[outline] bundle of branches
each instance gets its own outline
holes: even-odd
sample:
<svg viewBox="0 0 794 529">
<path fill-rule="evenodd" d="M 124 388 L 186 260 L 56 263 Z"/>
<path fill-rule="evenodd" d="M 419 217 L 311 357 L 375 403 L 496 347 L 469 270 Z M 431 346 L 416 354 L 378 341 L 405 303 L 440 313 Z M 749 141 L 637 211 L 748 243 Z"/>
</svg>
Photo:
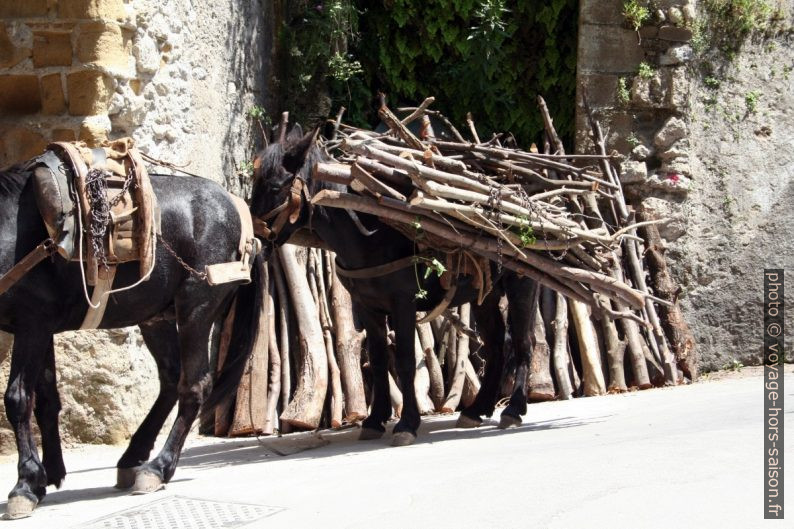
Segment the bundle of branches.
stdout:
<svg viewBox="0 0 794 529">
<path fill-rule="evenodd" d="M 623 361 L 627 348 L 633 363 L 634 384 L 642 388 L 661 383 L 674 384 L 680 381 L 677 365 L 680 361 L 685 375 L 694 376 L 694 363 L 688 357 L 693 342 L 674 303 L 675 291 L 667 288 L 659 298 L 650 291 L 643 254 L 650 245 L 637 233 L 640 228 L 659 239 L 656 225 L 667 219 L 645 218 L 639 223 L 625 199 L 615 166 L 621 161 L 617 154 L 607 154 L 598 122 L 591 117 L 596 154 L 567 154 L 542 98 L 537 98 L 546 128 L 544 151 L 516 149 L 509 136 L 498 135 L 481 142 L 471 117 L 467 124 L 472 140 L 467 140 L 442 114 L 428 109 L 434 98 L 427 98 L 419 107 L 398 109 L 409 114 L 401 120 L 383 103 L 379 115 L 389 130 L 381 133 L 344 125 L 339 114 L 328 150 L 336 155 L 336 163 L 316 165 L 314 178 L 346 184 L 352 192 L 323 191 L 314 197 L 314 203 L 374 214 L 417 242 L 417 246 L 474 253 L 531 278 L 571 302 L 573 318 L 584 320 L 576 326 L 584 356 L 597 360 L 601 342 L 607 350 L 609 365 L 608 388 L 617 391 L 626 390 Z M 592 382 L 589 394 L 604 392 L 604 383 Z M 418 138 L 408 127 L 415 120 L 422 120 Z M 433 121 L 444 128 L 444 140 L 435 134 Z M 654 269 L 664 268 L 664 258 L 656 254 Z"/>
<path fill-rule="evenodd" d="M 595 154 L 566 154 L 541 98 L 538 103 L 547 127 L 543 152 L 516 149 L 505 135 L 481 141 L 472 120 L 468 122 L 469 141 L 440 114 L 429 109 L 432 97 L 418 107 L 398 110 L 409 114 L 400 120 L 383 104 L 381 116 L 390 129 L 382 133 L 346 126 L 338 115 L 333 136 L 325 145 L 337 161 L 315 166 L 314 178 L 346 184 L 348 192 L 323 191 L 313 196 L 314 203 L 374 214 L 423 246 L 454 252 L 467 251 L 538 281 L 532 295 L 530 337 L 511 337 L 531 343 L 532 353 L 527 386 L 530 400 L 562 399 L 677 383 L 698 376 L 692 337 L 675 302 L 678 289 L 668 273 L 657 225 L 662 221 L 641 210 L 635 212 L 624 197 L 616 169 L 619 156 L 607 154 L 599 124 L 591 117 Z M 270 279 L 260 341 L 232 408 L 217 410 L 214 433 L 236 435 L 344 425 L 364 418 L 368 412 L 368 368 L 365 333 L 357 328 L 349 296 L 336 277 L 334 255 L 326 250 L 285 245 L 267 265 Z M 462 306 L 427 323 L 416 323 L 416 396 L 422 413 L 450 412 L 470 403 L 478 391 L 483 364 L 476 338 L 472 339 L 469 306 Z M 402 404 L 400 381 L 392 367 L 389 386 L 394 412 L 399 416 Z M 511 394 L 515 375 L 506 368 L 503 395 Z M 449 137 L 435 136 L 430 118 L 444 126 Z M 407 128 L 414 120 L 422 120 L 419 138 Z M 224 346 L 223 332 L 218 363 L 222 365 Z"/>
</svg>

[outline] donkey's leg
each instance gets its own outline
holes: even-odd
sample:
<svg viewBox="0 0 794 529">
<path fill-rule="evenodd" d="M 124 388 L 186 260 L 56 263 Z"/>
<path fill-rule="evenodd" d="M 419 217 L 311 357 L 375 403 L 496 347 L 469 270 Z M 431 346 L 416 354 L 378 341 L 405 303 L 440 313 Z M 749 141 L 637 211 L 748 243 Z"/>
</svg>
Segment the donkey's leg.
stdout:
<svg viewBox="0 0 794 529">
<path fill-rule="evenodd" d="M 15 433 L 18 455 L 18 482 L 10 492 L 5 517 L 14 519 L 29 516 L 37 504 L 46 495 L 47 477 L 46 472 L 39 459 L 36 445 L 31 428 L 31 418 L 33 411 L 33 395 L 47 350 L 52 346 L 52 333 L 31 330 L 15 332 L 9 381 L 4 397 L 7 418 Z"/>
<path fill-rule="evenodd" d="M 178 396 L 178 410 L 176 419 L 162 449 L 156 458 L 142 465 L 138 471 L 133 489 L 133 494 L 144 494 L 161 489 L 171 478 L 175 471 L 184 442 L 197 415 L 206 390 L 211 383 L 208 364 L 208 350 L 210 330 L 218 309 L 218 301 L 200 304 L 188 303 L 177 307 L 180 368 L 180 376 L 177 388 Z"/>
<path fill-rule="evenodd" d="M 521 425 L 521 416 L 527 413 L 527 379 L 530 359 L 532 352 L 532 331 L 530 327 L 532 316 L 532 302 L 536 287 L 534 282 L 527 278 L 522 278 L 512 274 L 506 274 L 503 280 L 506 282 L 505 289 L 508 300 L 508 317 L 517 363 L 517 367 L 513 392 L 508 405 L 502 412 L 499 427 L 504 429 Z"/>
<path fill-rule="evenodd" d="M 414 301 L 401 300 L 395 303 L 395 309 L 391 315 L 391 320 L 395 333 L 396 348 L 395 357 L 396 369 L 402 386 L 403 398 L 403 408 L 401 417 L 394 428 L 392 446 L 399 446 L 410 445 L 415 441 L 418 428 L 421 421 L 414 386 L 414 382 L 416 370 L 415 343 L 416 306 Z"/>
<path fill-rule="evenodd" d="M 62 408 L 57 386 L 53 340 L 51 339 L 45 352 L 44 361 L 36 386 L 35 395 L 34 412 L 41 435 L 42 453 L 42 461 L 47 477 L 47 485 L 56 485 L 59 489 L 66 475 L 65 466 L 63 460 L 59 430 L 59 414 Z"/>
<path fill-rule="evenodd" d="M 486 353 L 486 362 L 484 379 L 480 389 L 473 403 L 462 411 L 457 422 L 457 426 L 466 428 L 479 426 L 482 422 L 481 415 L 490 417 L 494 411 L 504 362 L 503 355 L 505 327 L 498 305 L 501 292 L 496 290 L 487 296 L 481 305 L 473 304 L 472 311 L 476 320 L 478 332 L 482 336 Z"/>
<path fill-rule="evenodd" d="M 160 391 L 151 409 L 132 437 L 128 447 L 117 464 L 117 488 L 125 489 L 134 486 L 136 469 L 148 459 L 158 434 L 177 401 L 177 386 L 180 371 L 179 340 L 175 321 L 159 321 L 140 325 L 141 332 L 145 342 L 157 365 L 160 383 Z"/>
<path fill-rule="evenodd" d="M 359 439 L 364 440 L 377 439 L 381 437 L 385 431 L 384 423 L 392 416 L 391 400 L 389 394 L 388 367 L 388 359 L 386 345 L 386 335 L 385 316 L 381 315 L 359 306 L 359 314 L 366 329 L 368 348 L 373 379 L 372 387 L 373 395 L 371 405 L 371 413 L 362 423 L 362 428 Z"/>
</svg>

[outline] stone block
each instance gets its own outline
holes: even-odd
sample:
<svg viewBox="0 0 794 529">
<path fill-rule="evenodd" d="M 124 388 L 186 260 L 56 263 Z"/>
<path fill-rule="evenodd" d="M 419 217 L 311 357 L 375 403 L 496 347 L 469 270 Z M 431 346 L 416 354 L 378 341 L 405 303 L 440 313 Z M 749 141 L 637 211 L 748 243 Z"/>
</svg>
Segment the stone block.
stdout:
<svg viewBox="0 0 794 529">
<path fill-rule="evenodd" d="M 68 142 L 76 140 L 76 135 L 74 130 L 62 128 L 52 129 L 51 137 L 52 141 L 57 142 L 63 141 Z"/>
<path fill-rule="evenodd" d="M 611 107 L 619 103 L 617 99 L 617 89 L 619 76 L 612 74 L 584 73 L 579 76 L 578 83 L 586 85 L 589 102 L 592 108 Z"/>
<path fill-rule="evenodd" d="M 654 145 L 662 151 L 668 150 L 674 143 L 688 135 L 688 126 L 682 119 L 675 117 L 670 117 L 656 135 L 654 139 Z"/>
<path fill-rule="evenodd" d="M 658 38 L 660 39 L 675 42 L 689 42 L 692 38 L 692 30 L 684 27 L 668 26 L 663 26 L 659 29 Z"/>
<path fill-rule="evenodd" d="M 580 3 L 580 8 L 579 19 L 581 24 L 622 25 L 625 21 L 623 14 L 623 0 L 585 0 Z"/>
<path fill-rule="evenodd" d="M 107 76 L 95 71 L 81 71 L 67 75 L 67 94 L 69 113 L 73 115 L 92 115 L 103 114 L 107 112 L 108 103 L 112 95 L 112 80 Z"/>
<path fill-rule="evenodd" d="M 633 80 L 631 90 L 631 102 L 633 107 L 640 109 L 667 109 L 671 108 L 670 100 L 670 77 L 665 70 L 655 72 L 654 77 L 648 78 L 643 78 L 638 75 Z"/>
<path fill-rule="evenodd" d="M 105 116 L 90 116 L 81 123 L 78 138 L 92 148 L 100 145 L 108 139 L 108 134 L 111 129 L 110 120 Z"/>
<path fill-rule="evenodd" d="M 34 32 L 33 55 L 33 63 L 35 67 L 59 66 L 70 66 L 72 63 L 72 54 L 71 37 L 69 33 L 61 32 L 38 31 Z"/>
<path fill-rule="evenodd" d="M 43 136 L 37 131 L 22 127 L 11 127 L 0 130 L 0 167 L 4 167 L 11 164 L 27 160 L 41 154 L 46 147 L 47 142 Z"/>
<path fill-rule="evenodd" d="M 79 25 L 76 45 L 76 52 L 77 58 L 81 63 L 96 65 L 108 69 L 123 69 L 127 67 L 129 62 L 129 51 L 125 48 L 125 44 L 121 29 L 116 23 L 95 22 Z"/>
<path fill-rule="evenodd" d="M 90 19 L 123 20 L 125 17 L 125 13 L 123 0 L 60 0 L 58 4 L 58 17 L 70 19 Z"/>
<path fill-rule="evenodd" d="M 41 97 L 38 77 L 31 75 L 7 75 L 5 76 L 0 76 L 0 113 L 17 115 L 24 114 L 30 114 L 38 112 L 41 108 Z"/>
<path fill-rule="evenodd" d="M 9 35 L 9 26 L 5 24 L 0 24 L 0 68 L 11 68 L 30 56 L 31 52 L 31 48 L 22 47 L 13 42 Z"/>
<path fill-rule="evenodd" d="M 3 0 L 0 3 L 0 18 L 22 18 L 46 16 L 48 11 L 47 0 Z"/>
<path fill-rule="evenodd" d="M 60 72 L 41 77 L 41 87 L 42 113 L 51 115 L 64 113 L 66 109 L 66 105 Z"/>
<path fill-rule="evenodd" d="M 633 30 L 617 27 L 611 27 L 607 30 L 602 26 L 587 24 L 580 24 L 578 59 L 578 65 L 580 72 L 586 73 L 593 72 L 625 74 L 635 72 L 639 63 L 645 59 L 644 49 L 639 45 L 637 34 Z"/>
<path fill-rule="evenodd" d="M 648 173 L 646 163 L 641 161 L 633 161 L 629 160 L 624 162 L 621 167 L 620 179 L 623 184 L 628 184 L 642 182 L 646 180 L 648 176 Z"/>
</svg>

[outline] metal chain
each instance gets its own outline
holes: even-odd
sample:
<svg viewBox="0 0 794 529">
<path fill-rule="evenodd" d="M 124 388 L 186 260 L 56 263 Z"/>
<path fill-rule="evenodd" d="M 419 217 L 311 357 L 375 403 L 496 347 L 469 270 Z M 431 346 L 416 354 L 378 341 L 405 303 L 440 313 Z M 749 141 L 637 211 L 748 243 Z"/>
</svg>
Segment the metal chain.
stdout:
<svg viewBox="0 0 794 529">
<path fill-rule="evenodd" d="M 206 272 L 201 272 L 195 269 L 185 262 L 167 242 L 162 236 L 163 235 L 158 235 L 159 240 L 163 245 L 167 252 L 173 256 L 180 265 L 192 275 L 201 281 L 205 281 L 208 277 Z"/>
</svg>

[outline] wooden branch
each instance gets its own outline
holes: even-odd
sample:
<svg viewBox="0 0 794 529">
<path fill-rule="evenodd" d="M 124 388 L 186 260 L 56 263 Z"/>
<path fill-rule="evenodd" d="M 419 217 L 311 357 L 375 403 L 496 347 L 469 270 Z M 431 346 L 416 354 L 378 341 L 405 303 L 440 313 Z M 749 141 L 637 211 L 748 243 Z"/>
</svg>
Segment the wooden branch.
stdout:
<svg viewBox="0 0 794 529">
<path fill-rule="evenodd" d="M 425 113 L 429 106 L 435 101 L 435 97 L 428 97 L 421 103 L 419 107 L 415 108 L 410 114 L 401 121 L 402 125 L 407 127 L 410 123 L 417 119 L 422 117 Z"/>
<path fill-rule="evenodd" d="M 606 393 L 606 388 L 601 361 L 601 355 L 596 336 L 587 306 L 576 301 L 570 301 L 569 306 L 579 341 L 584 378 L 584 394 L 587 396 L 602 395 Z"/>
<path fill-rule="evenodd" d="M 455 365 L 454 372 L 444 404 L 442 406 L 442 412 L 447 413 L 452 413 L 456 410 L 461 399 L 465 380 L 465 361 L 468 357 L 469 353 L 469 338 L 467 334 L 462 333 L 457 336 L 457 344 Z M 459 318 L 464 325 L 469 326 L 471 313 L 470 304 L 466 303 L 459 307 Z"/>
<path fill-rule="evenodd" d="M 267 406 L 265 416 L 265 421 L 262 431 L 263 435 L 272 435 L 278 426 L 277 410 L 281 389 L 281 354 L 278 347 L 276 329 L 276 313 L 274 295 L 275 282 L 271 279 L 268 287 L 266 299 L 266 304 L 268 312 L 268 318 L 269 374 Z M 270 263 L 266 266 L 270 267 Z"/>
<path fill-rule="evenodd" d="M 391 111 L 385 104 L 379 108 L 378 115 L 381 119 L 393 132 L 410 146 L 410 147 L 424 151 L 425 147 L 421 142 Z"/>
<path fill-rule="evenodd" d="M 278 297 L 279 336 L 280 338 L 279 347 L 281 366 L 281 397 L 282 409 L 287 407 L 291 397 L 291 369 L 288 314 L 289 314 L 289 301 L 282 263 L 282 259 L 278 252 L 275 252 L 274 259 L 272 260 L 276 289 Z M 287 433 L 285 430 L 292 427 L 283 422 L 280 429 L 282 432 Z"/>
<path fill-rule="evenodd" d="M 422 351 L 423 352 L 428 371 L 430 382 L 429 394 L 434 406 L 435 411 L 441 411 L 444 401 L 444 384 L 443 377 L 439 363 L 435 353 L 434 338 L 430 323 L 416 324 L 417 330 Z M 423 314 L 418 313 L 416 317 L 423 317 Z"/>
<path fill-rule="evenodd" d="M 295 247 L 291 245 L 282 245 L 277 251 L 282 260 L 285 278 L 300 334 L 299 339 L 301 346 L 301 360 L 297 386 L 292 400 L 280 416 L 282 420 L 296 427 L 313 429 L 318 427 L 323 410 L 328 383 L 328 363 L 322 329 L 317 319 L 317 309 L 311 296 L 310 289 L 304 269 L 299 265 L 295 252 Z"/>
<path fill-rule="evenodd" d="M 553 323 L 554 333 L 553 360 L 555 377 L 559 390 L 559 396 L 561 400 L 567 400 L 573 397 L 574 389 L 571 381 L 570 370 L 575 370 L 570 361 L 570 354 L 568 348 L 568 318 L 567 303 L 565 297 L 556 292 L 555 318 Z"/>
<path fill-rule="evenodd" d="M 530 328 L 532 349 L 531 361 L 529 368 L 529 379 L 528 398 L 532 401 L 541 401 L 554 400 L 556 397 L 550 371 L 550 349 L 546 338 L 544 321 L 540 309 L 540 299 L 542 287 L 538 284 L 535 289 L 531 306 L 531 324 Z"/>
</svg>

